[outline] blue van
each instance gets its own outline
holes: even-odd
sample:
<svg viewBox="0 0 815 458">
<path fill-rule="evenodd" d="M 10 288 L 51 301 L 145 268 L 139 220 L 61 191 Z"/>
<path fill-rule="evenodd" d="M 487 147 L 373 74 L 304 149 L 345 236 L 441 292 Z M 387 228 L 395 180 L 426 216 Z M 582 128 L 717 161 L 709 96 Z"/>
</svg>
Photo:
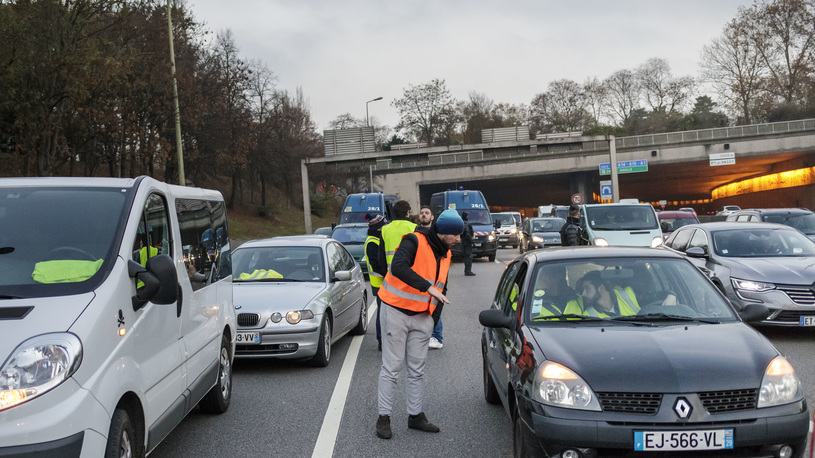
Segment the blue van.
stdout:
<svg viewBox="0 0 815 458">
<path fill-rule="evenodd" d="M 464 212 L 468 212 L 468 220 L 474 230 L 473 257 L 488 257 L 490 262 L 494 262 L 497 250 L 497 244 L 494 227 L 487 203 L 481 191 L 473 190 L 460 190 L 456 191 L 448 190 L 431 195 L 430 206 L 436 218 L 446 209 L 454 209 L 460 214 Z M 452 248 L 453 255 L 460 256 L 463 252 L 460 244 L 456 244 Z"/>
<path fill-rule="evenodd" d="M 361 193 L 349 194 L 346 199 L 341 212 L 339 224 L 352 223 L 368 223 L 365 219 L 365 214 L 382 214 L 388 221 L 392 220 L 392 205 L 398 200 L 398 196 L 394 194 L 386 194 L 380 193 Z"/>
</svg>

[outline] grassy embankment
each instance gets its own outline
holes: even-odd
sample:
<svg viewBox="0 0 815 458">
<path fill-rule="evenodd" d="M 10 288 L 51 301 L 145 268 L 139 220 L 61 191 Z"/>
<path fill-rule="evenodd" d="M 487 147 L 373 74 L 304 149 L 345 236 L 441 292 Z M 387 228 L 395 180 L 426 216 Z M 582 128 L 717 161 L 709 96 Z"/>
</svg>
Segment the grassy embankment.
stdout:
<svg viewBox="0 0 815 458">
<path fill-rule="evenodd" d="M 305 234 L 305 224 L 302 209 L 293 208 L 264 217 L 258 216 L 256 210 L 252 210 L 236 208 L 228 211 L 230 238 L 236 242 L 243 242 L 249 240 L 285 235 L 292 235 Z M 329 226 L 338 220 L 338 215 L 334 215 L 323 217 L 312 215 L 312 230 L 325 226 Z"/>
</svg>

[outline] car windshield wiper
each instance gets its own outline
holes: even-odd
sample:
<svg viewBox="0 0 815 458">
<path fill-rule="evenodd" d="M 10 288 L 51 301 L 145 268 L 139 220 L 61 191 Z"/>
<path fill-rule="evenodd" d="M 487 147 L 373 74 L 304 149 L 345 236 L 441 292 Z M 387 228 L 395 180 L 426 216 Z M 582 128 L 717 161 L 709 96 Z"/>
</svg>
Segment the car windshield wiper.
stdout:
<svg viewBox="0 0 815 458">
<path fill-rule="evenodd" d="M 566 320 L 592 321 L 606 321 L 606 319 L 602 318 L 584 315 L 572 314 L 561 314 L 559 315 L 543 316 L 539 316 L 533 319 L 533 321 L 552 320 L 559 320 L 557 321 Z"/>
<path fill-rule="evenodd" d="M 712 324 L 720 324 L 719 320 L 689 317 L 687 316 L 662 313 L 647 313 L 649 314 L 639 315 L 623 316 L 612 318 L 613 320 L 624 321 L 677 321 L 698 322 Z"/>
</svg>

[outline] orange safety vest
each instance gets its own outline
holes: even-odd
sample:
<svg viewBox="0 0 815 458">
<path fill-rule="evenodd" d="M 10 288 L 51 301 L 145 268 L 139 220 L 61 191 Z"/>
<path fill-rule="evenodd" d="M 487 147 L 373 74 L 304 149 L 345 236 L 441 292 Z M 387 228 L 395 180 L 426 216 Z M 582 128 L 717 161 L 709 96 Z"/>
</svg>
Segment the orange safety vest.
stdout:
<svg viewBox="0 0 815 458">
<path fill-rule="evenodd" d="M 378 294 L 383 302 L 401 309 L 417 312 L 428 312 L 432 314 L 439 302 L 427 292 L 419 291 L 396 277 L 389 271 L 386 275 Z M 447 279 L 451 260 L 449 249 L 446 256 L 439 261 L 439 272 L 436 272 L 436 259 L 432 248 L 425 235 L 420 233 L 415 233 L 418 244 L 416 255 L 411 269 L 429 282 L 430 287 L 443 292 Z"/>
</svg>

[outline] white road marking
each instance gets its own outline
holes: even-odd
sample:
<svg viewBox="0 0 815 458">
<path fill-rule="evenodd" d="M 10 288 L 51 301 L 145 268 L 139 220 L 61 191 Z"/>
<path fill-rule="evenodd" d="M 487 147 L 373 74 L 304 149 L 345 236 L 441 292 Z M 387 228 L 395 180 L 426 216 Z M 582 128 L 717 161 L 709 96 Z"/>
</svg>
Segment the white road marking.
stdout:
<svg viewBox="0 0 815 458">
<path fill-rule="evenodd" d="M 311 458 L 332 458 L 342 417 L 354 370 L 364 335 L 359 335 L 353 337 L 341 369 L 327 410 Z M 368 309 L 369 324 L 375 316 L 377 307 L 375 298 Z"/>
</svg>

